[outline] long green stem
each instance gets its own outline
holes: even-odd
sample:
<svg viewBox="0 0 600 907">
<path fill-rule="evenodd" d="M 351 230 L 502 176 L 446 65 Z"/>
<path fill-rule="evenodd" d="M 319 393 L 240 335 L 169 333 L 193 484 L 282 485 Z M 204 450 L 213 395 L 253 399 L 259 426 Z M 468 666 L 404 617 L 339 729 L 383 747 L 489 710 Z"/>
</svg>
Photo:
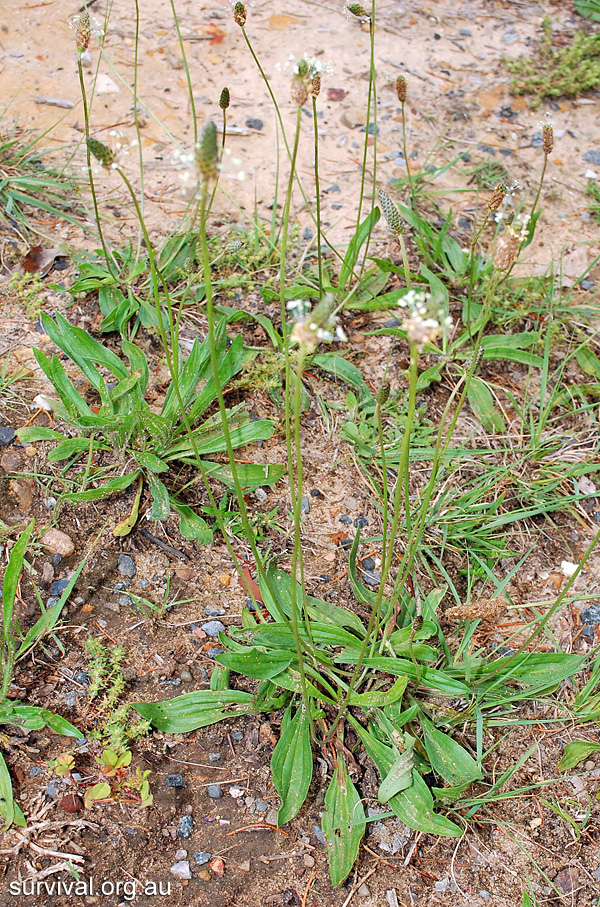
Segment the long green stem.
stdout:
<svg viewBox="0 0 600 907">
<path fill-rule="evenodd" d="M 371 111 L 373 111 L 373 165 L 371 203 L 371 209 L 375 207 L 376 195 L 377 138 L 377 111 L 376 88 L 375 55 L 375 24 L 376 2 L 372 0 L 369 22 L 370 48 L 370 60 L 366 120 L 366 128 L 363 152 L 362 168 L 356 230 L 357 234 L 361 221 L 363 204 L 365 192 L 365 188 L 370 131 L 371 127 Z M 362 276 L 367 258 L 370 239 L 370 234 L 366 237 L 360 272 Z"/>
<path fill-rule="evenodd" d="M 112 265 L 114 264 L 118 275 L 119 271 L 113 257 L 109 252 L 103 233 L 101 223 L 91 160 L 91 153 L 89 147 L 86 142 L 86 153 L 88 176 L 90 187 L 98 233 L 107 267 L 112 276 L 115 276 Z M 81 53 L 78 49 L 77 56 L 77 65 L 84 115 L 84 127 L 86 139 L 90 137 L 89 124 L 89 115 L 86 91 L 81 58 Z"/>
<path fill-rule="evenodd" d="M 170 0 L 170 4 L 177 33 L 178 41 L 179 45 L 188 88 L 188 94 L 193 125 L 194 135 L 194 145 L 198 140 L 198 128 L 193 90 L 193 85 L 189 68 L 183 40 L 180 29 L 178 16 L 175 7 L 174 0 Z"/>
<path fill-rule="evenodd" d="M 313 95 L 312 99 L 314 134 L 314 165 L 316 200 L 316 217 L 317 239 L 318 272 L 319 280 L 319 292 L 321 296 L 324 292 L 323 283 L 322 245 L 321 228 L 321 208 L 320 189 L 319 166 L 319 140 L 316 97 Z"/>
<path fill-rule="evenodd" d="M 548 160 L 548 155 L 544 153 L 544 160 L 537 192 L 531 212 L 530 218 L 533 218 L 535 212 L 538 204 L 543 186 Z"/>
<path fill-rule="evenodd" d="M 402 256 L 405 275 L 405 279 L 407 288 L 410 291 L 412 287 L 409 264 L 405 240 L 403 234 L 399 233 L 398 236 L 398 240 L 401 248 L 401 252 Z"/>
<path fill-rule="evenodd" d="M 405 102 L 401 100 L 401 114 L 402 124 L 403 146 L 403 152 L 409 185 L 411 204 L 411 208 L 415 211 L 415 199 L 414 186 L 409 166 L 407 148 L 406 118 L 405 115 Z"/>
<path fill-rule="evenodd" d="M 416 388 L 418 377 L 418 351 L 415 345 L 411 343 L 411 361 L 408 410 L 395 490 L 392 523 L 389 540 L 384 537 L 381 579 L 377 595 L 371 611 L 365 637 L 346 691 L 327 736 L 327 740 L 331 739 L 339 722 L 344 714 L 351 695 L 354 689 L 369 647 L 372 643 L 375 629 L 379 623 L 379 617 L 386 580 L 390 570 L 393 559 L 395 539 L 397 535 L 401 511 L 408 515 L 410 508 L 408 492 L 407 476 L 409 465 L 410 438 L 416 407 Z M 404 508 L 401 507 L 404 496 Z M 392 620 L 392 613 L 387 618 Z"/>
</svg>

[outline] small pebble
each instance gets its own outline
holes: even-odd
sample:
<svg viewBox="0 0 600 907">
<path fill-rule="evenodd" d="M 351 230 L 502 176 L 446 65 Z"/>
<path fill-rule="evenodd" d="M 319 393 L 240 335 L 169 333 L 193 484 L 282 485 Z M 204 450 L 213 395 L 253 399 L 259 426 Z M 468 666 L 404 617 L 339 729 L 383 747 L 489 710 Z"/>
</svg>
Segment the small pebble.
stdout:
<svg viewBox="0 0 600 907">
<path fill-rule="evenodd" d="M 90 678 L 88 674 L 82 670 L 78 670 L 74 675 L 73 679 L 79 683 L 87 686 L 90 682 Z"/>
<path fill-rule="evenodd" d="M 368 522 L 367 518 L 363 515 L 362 515 L 354 519 L 354 526 L 358 528 L 364 528 L 368 526 Z"/>
<path fill-rule="evenodd" d="M 214 752 L 209 754 L 209 762 L 211 763 L 215 763 L 221 760 L 221 753 L 219 752 Z"/>
<path fill-rule="evenodd" d="M 64 557 L 68 557 L 74 552 L 75 548 L 74 543 L 66 533 L 54 528 L 47 531 L 41 538 L 41 544 L 52 553 L 59 553 Z"/>
<path fill-rule="evenodd" d="M 239 742 L 243 739 L 244 735 L 242 731 L 237 730 L 235 730 L 231 732 L 231 736 L 234 741 Z"/>
<path fill-rule="evenodd" d="M 218 637 L 219 633 L 225 631 L 225 626 L 221 621 L 217 620 L 213 620 L 201 625 L 201 629 L 207 634 L 207 636 L 215 638 Z"/>
<path fill-rule="evenodd" d="M 584 769 L 587 771 L 593 771 L 595 768 L 595 764 L 593 761 L 589 760 L 587 761 L 586 761 L 584 765 Z"/>
<path fill-rule="evenodd" d="M 308 497 L 305 495 L 301 495 L 301 513 L 306 514 L 310 513 L 310 505 Z"/>
<path fill-rule="evenodd" d="M 483 899 L 483 900 L 487 900 L 491 898 L 493 896 L 486 890 L 481 890 L 479 893 L 479 897 Z"/>
<path fill-rule="evenodd" d="M 600 151 L 595 150 L 591 150 L 583 154 L 583 160 L 587 163 L 595 165 L 600 165 Z"/>
<path fill-rule="evenodd" d="M 320 825 L 314 823 L 312 830 L 314 836 L 318 842 L 324 845 L 326 844 L 325 836 Z"/>
<path fill-rule="evenodd" d="M 62 555 L 58 552 L 53 555 L 52 562 L 54 566 L 59 566 L 62 560 Z"/>
<path fill-rule="evenodd" d="M 233 786 L 229 788 L 229 794 L 232 798 L 237 799 L 242 796 L 244 791 L 240 788 L 236 786 Z"/>
<path fill-rule="evenodd" d="M 368 570 L 364 572 L 363 578 L 366 584 L 370 586 L 375 587 L 379 585 L 381 581 L 381 576 L 377 572 Z"/>
<path fill-rule="evenodd" d="M 597 284 L 592 280 L 585 279 L 580 281 L 579 285 L 580 285 L 581 289 L 586 290 L 593 290 Z"/>
<path fill-rule="evenodd" d="M 192 856 L 197 865 L 203 865 L 209 862 L 212 858 L 212 853 L 208 852 L 196 851 L 192 852 Z"/>
<path fill-rule="evenodd" d="M 261 799 L 255 800 L 254 808 L 257 813 L 266 813 L 268 810 L 268 803 Z"/>
<path fill-rule="evenodd" d="M 56 498 L 52 497 L 49 497 L 44 499 L 44 507 L 47 509 L 51 510 L 55 508 L 57 502 Z"/>
<path fill-rule="evenodd" d="M 206 606 L 204 610 L 205 615 L 211 617 L 218 617 L 226 615 L 226 609 L 213 606 Z"/>
<path fill-rule="evenodd" d="M 268 497 L 267 493 L 264 489 L 259 487 L 255 490 L 254 495 L 255 499 L 260 503 L 265 503 Z"/>
<path fill-rule="evenodd" d="M 175 877 L 184 880 L 189 880 L 193 877 L 190 868 L 190 864 L 188 860 L 183 860 L 174 864 L 170 869 L 170 873 Z"/>
<path fill-rule="evenodd" d="M 265 822 L 270 825 L 277 826 L 278 822 L 278 811 L 275 807 L 271 807 L 266 814 L 265 818 Z"/>
<path fill-rule="evenodd" d="M 357 890 L 357 895 L 360 897 L 370 897 L 371 893 L 370 889 L 366 883 L 362 883 Z"/>
<path fill-rule="evenodd" d="M 207 653 L 206 653 L 208 657 L 213 659 L 224 651 L 221 646 L 215 646 L 208 649 Z"/>
<path fill-rule="evenodd" d="M 207 786 L 206 791 L 209 798 L 214 799 L 219 799 L 223 797 L 223 792 L 220 784 L 212 784 Z"/>
<path fill-rule="evenodd" d="M 459 35 L 463 37 L 470 37 L 472 36 L 472 32 L 467 28 L 461 28 L 459 31 Z"/>
<path fill-rule="evenodd" d="M 60 580 L 56 580 L 52 582 L 50 588 L 50 592 L 51 596 L 60 596 L 69 584 L 69 580 L 65 579 Z"/>
<path fill-rule="evenodd" d="M 129 579 L 133 579 L 136 574 L 136 566 L 132 557 L 126 554 L 120 554 L 118 560 L 118 567 L 119 573 Z"/>
<path fill-rule="evenodd" d="M 343 524 L 349 525 L 352 523 L 352 519 L 346 514 L 342 514 L 339 518 L 339 522 Z"/>
<path fill-rule="evenodd" d="M 177 828 L 177 836 L 182 839 L 186 840 L 191 837 L 194 825 L 193 818 L 191 815 L 185 815 L 179 820 Z"/>
<path fill-rule="evenodd" d="M 315 488 L 310 491 L 310 495 L 313 497 L 318 498 L 323 498 L 323 494 L 320 490 Z"/>
<path fill-rule="evenodd" d="M 309 227 L 305 227 L 303 233 L 303 239 L 305 240 L 309 240 L 313 238 L 313 234 Z"/>
<path fill-rule="evenodd" d="M 47 784 L 46 791 L 47 796 L 54 799 L 58 796 L 59 792 L 59 788 L 56 782 L 51 781 Z"/>
<path fill-rule="evenodd" d="M 531 141 L 531 145 L 534 147 L 542 147 L 543 143 L 543 137 L 541 133 L 535 133 L 533 135 Z"/>
<path fill-rule="evenodd" d="M 16 431 L 12 428 L 2 426 L 4 427 L 0 427 L 0 447 L 5 447 L 14 442 L 16 437 Z"/>
<path fill-rule="evenodd" d="M 365 558 L 361 561 L 362 567 L 366 570 L 373 571 L 375 567 L 375 562 L 374 558 L 369 556 Z"/>
<path fill-rule="evenodd" d="M 187 850 L 186 850 L 182 848 L 176 851 L 174 858 L 178 861 L 184 860 L 187 856 Z"/>
<path fill-rule="evenodd" d="M 64 697 L 65 703 L 69 708 L 74 708 L 77 703 L 77 696 L 76 692 L 72 691 L 66 692 Z"/>
<path fill-rule="evenodd" d="M 581 612 L 581 619 L 582 623 L 596 625 L 600 623 L 600 604 L 593 604 Z"/>
<path fill-rule="evenodd" d="M 259 118 L 251 117 L 246 119 L 245 124 L 247 128 L 259 131 L 263 128 L 263 121 Z"/>
<path fill-rule="evenodd" d="M 180 773 L 174 773 L 166 776 L 165 781 L 165 786 L 175 788 L 185 788 L 185 783 L 183 777 Z"/>
<path fill-rule="evenodd" d="M 41 766 L 35 765 L 34 765 L 30 767 L 29 772 L 29 777 L 36 777 L 40 775 L 41 775 L 43 770 Z"/>
<path fill-rule="evenodd" d="M 186 668 L 184 668 L 179 670 L 179 676 L 180 680 L 184 683 L 189 683 L 193 682 L 193 676 L 191 672 Z"/>
</svg>

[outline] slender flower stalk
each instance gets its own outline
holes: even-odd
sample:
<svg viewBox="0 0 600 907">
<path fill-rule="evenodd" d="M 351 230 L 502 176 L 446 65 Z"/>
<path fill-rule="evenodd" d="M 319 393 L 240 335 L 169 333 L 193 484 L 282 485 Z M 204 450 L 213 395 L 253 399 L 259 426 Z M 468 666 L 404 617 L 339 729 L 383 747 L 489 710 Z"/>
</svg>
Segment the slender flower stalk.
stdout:
<svg viewBox="0 0 600 907">
<path fill-rule="evenodd" d="M 320 91 L 321 83 L 321 79 L 320 74 L 313 76 L 312 82 L 312 103 L 314 138 L 314 169 L 316 201 L 317 254 L 319 290 L 320 295 L 324 293 L 323 278 L 322 243 L 321 210 L 319 164 L 319 138 L 317 108 L 317 98 Z"/>
<path fill-rule="evenodd" d="M 530 217 L 533 219 L 540 197 L 545 177 L 549 155 L 552 153 L 554 145 L 554 126 L 548 118 L 540 124 L 542 132 L 542 148 L 544 156 L 543 164 L 537 191 L 531 213 Z"/>
<path fill-rule="evenodd" d="M 376 190 L 377 160 L 377 105 L 375 59 L 375 24 L 376 2 L 372 0 L 371 11 L 369 16 L 360 4 L 350 4 L 347 8 L 350 13 L 363 21 L 368 21 L 369 27 L 370 49 L 369 77 L 367 101 L 365 137 L 364 142 L 356 230 L 357 234 L 360 226 L 365 193 L 368 154 L 371 125 L 371 116 L 373 120 L 373 153 L 372 178 L 371 209 L 375 206 Z M 370 233 L 366 239 L 362 259 L 360 273 L 362 277 L 367 259 L 370 237 Z"/>
<path fill-rule="evenodd" d="M 400 74 L 396 79 L 394 84 L 397 96 L 401 106 L 402 131 L 403 141 L 403 152 L 409 185 L 411 208 L 415 211 L 415 197 L 414 186 L 408 160 L 406 124 L 405 105 L 407 97 L 407 80 L 405 74 Z"/>
<path fill-rule="evenodd" d="M 119 268 L 114 257 L 109 251 L 102 228 L 92 165 L 91 161 L 89 117 L 89 111 L 82 62 L 82 55 L 88 48 L 92 31 L 89 13 L 86 9 L 82 14 L 73 20 L 77 50 L 77 68 L 84 115 L 84 129 L 86 140 L 86 155 L 88 178 L 98 233 L 107 267 L 112 276 L 119 273 Z"/>
</svg>

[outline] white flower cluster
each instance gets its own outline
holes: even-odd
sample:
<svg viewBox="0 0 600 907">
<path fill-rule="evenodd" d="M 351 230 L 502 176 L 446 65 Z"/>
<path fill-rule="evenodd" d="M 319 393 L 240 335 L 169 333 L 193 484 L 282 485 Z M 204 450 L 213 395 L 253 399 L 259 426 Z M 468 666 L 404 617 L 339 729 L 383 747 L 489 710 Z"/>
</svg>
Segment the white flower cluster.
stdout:
<svg viewBox="0 0 600 907">
<path fill-rule="evenodd" d="M 417 346 L 420 352 L 427 343 L 433 342 L 443 328 L 452 328 L 452 318 L 444 316 L 444 310 L 436 307 L 430 294 L 423 291 L 410 290 L 398 302 L 399 307 L 407 309 L 407 316 L 403 322 L 403 327 L 406 331 L 409 341 Z"/>
<path fill-rule="evenodd" d="M 309 301 L 302 299 L 289 300 L 286 307 L 296 322 L 291 333 L 292 340 L 312 351 L 322 342 L 345 341 L 347 337 L 342 327 L 337 323 L 337 319 L 333 311 L 335 300 L 332 294 L 327 294 L 313 310 Z"/>
</svg>

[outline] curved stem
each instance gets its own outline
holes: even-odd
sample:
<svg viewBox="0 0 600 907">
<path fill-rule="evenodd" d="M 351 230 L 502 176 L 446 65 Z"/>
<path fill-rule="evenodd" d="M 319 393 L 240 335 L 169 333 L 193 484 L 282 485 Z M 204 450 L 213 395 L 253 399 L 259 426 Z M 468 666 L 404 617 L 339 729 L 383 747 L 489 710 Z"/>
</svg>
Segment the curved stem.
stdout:
<svg viewBox="0 0 600 907">
<path fill-rule="evenodd" d="M 407 145 L 406 123 L 405 110 L 405 102 L 402 100 L 401 105 L 402 131 L 403 137 L 403 152 L 405 160 L 405 164 L 407 171 L 407 176 L 409 184 L 410 197 L 411 201 L 411 208 L 415 211 L 415 201 L 414 186 L 408 162 Z"/>
<path fill-rule="evenodd" d="M 319 282 L 319 294 L 323 295 L 323 275 L 321 229 L 321 208 L 320 191 L 319 168 L 319 141 L 316 98 L 313 95 L 312 100 L 314 132 L 314 166 L 316 197 L 316 217 L 317 239 L 318 272 Z"/>
</svg>

